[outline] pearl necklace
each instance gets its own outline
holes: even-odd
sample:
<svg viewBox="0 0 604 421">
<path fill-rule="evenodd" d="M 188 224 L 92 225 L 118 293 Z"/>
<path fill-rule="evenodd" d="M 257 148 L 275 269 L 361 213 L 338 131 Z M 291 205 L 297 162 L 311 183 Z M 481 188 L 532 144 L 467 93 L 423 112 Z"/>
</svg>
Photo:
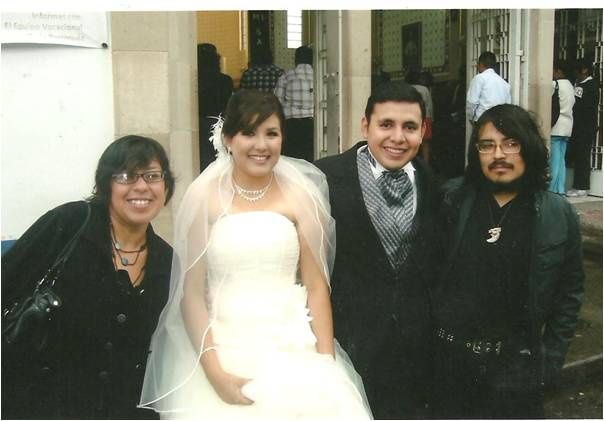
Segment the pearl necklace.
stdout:
<svg viewBox="0 0 604 421">
<path fill-rule="evenodd" d="M 257 201 L 261 199 L 265 196 L 269 189 L 272 183 L 273 178 L 273 174 L 271 172 L 271 177 L 267 185 L 261 189 L 255 190 L 249 190 L 245 189 L 237 184 L 233 178 L 233 185 L 237 194 L 245 200 L 252 203 Z"/>
</svg>

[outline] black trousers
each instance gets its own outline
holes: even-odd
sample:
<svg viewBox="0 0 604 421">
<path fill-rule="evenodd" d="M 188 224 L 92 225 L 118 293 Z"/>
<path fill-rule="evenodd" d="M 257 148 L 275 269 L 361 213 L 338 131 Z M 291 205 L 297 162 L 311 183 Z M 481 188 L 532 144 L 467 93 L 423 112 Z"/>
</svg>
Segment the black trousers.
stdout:
<svg viewBox="0 0 604 421">
<path fill-rule="evenodd" d="M 481 355 L 473 353 L 471 349 L 455 349 L 449 344 L 436 343 L 436 349 L 434 365 L 434 379 L 432 388 L 431 409 L 432 417 L 440 419 L 536 419 L 543 418 L 543 392 L 541 384 L 541 365 L 537 358 L 514 355 Z"/>
<path fill-rule="evenodd" d="M 584 135 L 571 139 L 574 156 L 574 168 L 573 189 L 582 190 L 590 190 L 591 157 L 591 150 L 592 142 L 595 136 L 582 136 Z"/>
<path fill-rule="evenodd" d="M 285 138 L 282 145 L 282 154 L 290 157 L 304 159 L 310 162 L 314 162 L 314 155 L 313 151 L 314 147 L 314 119 L 310 117 L 308 118 L 294 118 L 286 119 L 285 124 Z"/>
</svg>

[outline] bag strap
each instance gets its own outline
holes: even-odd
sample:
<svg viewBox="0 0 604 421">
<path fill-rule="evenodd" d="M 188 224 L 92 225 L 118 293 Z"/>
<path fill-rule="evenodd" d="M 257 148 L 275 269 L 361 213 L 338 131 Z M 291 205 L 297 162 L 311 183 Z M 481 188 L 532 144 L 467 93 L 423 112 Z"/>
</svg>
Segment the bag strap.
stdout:
<svg viewBox="0 0 604 421">
<path fill-rule="evenodd" d="M 87 213 L 83 223 L 78 230 L 70 240 L 63 248 L 53 264 L 43 277 L 38 283 L 38 287 L 46 283 L 50 274 L 54 273 L 54 278 L 52 281 L 51 286 L 52 286 L 61 272 L 63 267 L 72 253 L 79 239 L 87 225 L 90 219 L 91 211 L 91 207 L 89 202 L 86 202 L 87 208 Z"/>
</svg>

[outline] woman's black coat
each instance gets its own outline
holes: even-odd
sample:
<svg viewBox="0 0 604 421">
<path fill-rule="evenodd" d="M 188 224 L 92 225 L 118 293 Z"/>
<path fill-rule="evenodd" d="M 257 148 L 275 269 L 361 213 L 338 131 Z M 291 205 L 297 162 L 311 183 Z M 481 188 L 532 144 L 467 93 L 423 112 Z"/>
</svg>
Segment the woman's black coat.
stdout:
<svg viewBox="0 0 604 421">
<path fill-rule="evenodd" d="M 168 295 L 172 250 L 168 244 L 155 234 L 150 225 L 147 231 L 148 255 L 144 278 L 138 287 L 133 287 L 125 270 L 116 272 L 112 260 L 108 209 L 98 205 L 92 205 L 91 218 L 54 289 L 64 301 L 51 321 L 49 343 L 41 354 L 30 349 L 2 346 L 2 418 L 89 419 L 101 418 L 108 419 L 155 418 L 152 411 L 137 409 L 147 358 L 150 339 Z M 86 203 L 82 201 L 68 203 L 46 213 L 31 227 L 2 258 L 2 309 L 6 308 L 15 297 L 32 292 L 34 285 L 52 264 L 57 255 L 82 224 L 86 214 Z"/>
</svg>

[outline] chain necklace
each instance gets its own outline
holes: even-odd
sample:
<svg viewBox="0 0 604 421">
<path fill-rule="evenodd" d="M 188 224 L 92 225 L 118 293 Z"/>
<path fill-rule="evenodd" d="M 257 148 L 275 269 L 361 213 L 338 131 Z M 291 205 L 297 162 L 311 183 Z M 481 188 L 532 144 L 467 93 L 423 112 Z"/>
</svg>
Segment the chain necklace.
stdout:
<svg viewBox="0 0 604 421">
<path fill-rule="evenodd" d="M 488 201 L 487 205 L 488 205 L 490 220 L 493 227 L 487 231 L 490 236 L 486 241 L 488 243 L 494 243 L 498 241 L 500 237 L 502 230 L 502 224 L 508 212 L 512 208 L 513 202 L 509 204 L 503 213 L 497 224 L 495 224 L 493 217 L 493 213 L 491 209 L 491 201 Z"/>
<path fill-rule="evenodd" d="M 121 245 L 117 239 L 115 235 L 114 229 L 112 224 L 110 222 L 111 235 L 111 239 L 113 248 L 112 253 L 115 259 L 119 259 L 123 266 L 131 266 L 136 264 L 138 260 L 140 255 L 146 248 L 146 242 L 138 249 L 134 250 L 124 250 Z M 129 254 L 136 253 L 136 256 L 132 262 L 122 255 L 122 253 Z"/>
<path fill-rule="evenodd" d="M 233 177 L 233 185 L 237 194 L 245 200 L 252 203 L 257 201 L 261 199 L 265 196 L 269 189 L 272 183 L 273 179 L 273 173 L 271 173 L 271 177 L 267 185 L 261 189 L 255 190 L 249 190 L 245 189 L 237 184 Z"/>
<path fill-rule="evenodd" d="M 146 266 L 143 266 L 139 272 L 138 276 L 136 278 L 132 283 L 132 285 L 136 287 L 137 286 L 141 283 L 143 275 L 145 271 Z"/>
</svg>

